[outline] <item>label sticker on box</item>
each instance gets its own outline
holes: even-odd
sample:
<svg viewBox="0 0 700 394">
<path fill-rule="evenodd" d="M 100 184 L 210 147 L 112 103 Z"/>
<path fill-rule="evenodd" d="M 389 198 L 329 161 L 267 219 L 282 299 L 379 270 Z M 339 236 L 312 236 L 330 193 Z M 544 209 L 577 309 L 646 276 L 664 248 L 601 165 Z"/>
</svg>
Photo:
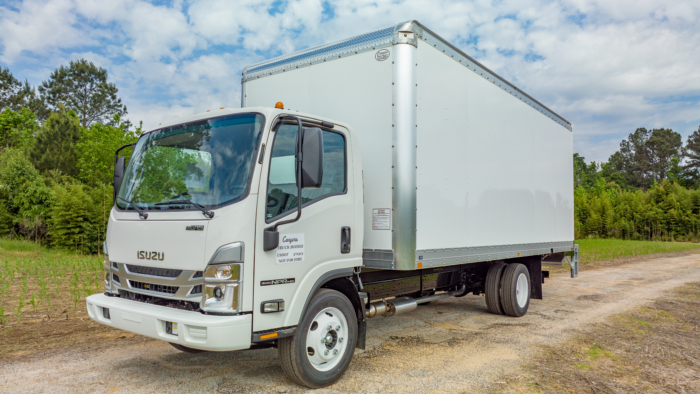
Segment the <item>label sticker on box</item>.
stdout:
<svg viewBox="0 0 700 394">
<path fill-rule="evenodd" d="M 171 328 L 172 326 L 171 331 L 173 335 L 178 335 L 178 323 L 174 322 L 173 321 Z"/>
<path fill-rule="evenodd" d="M 304 261 L 304 233 L 299 233 L 297 234 L 280 234 L 280 240 L 279 245 L 276 251 L 276 263 L 279 264 L 296 263 Z"/>
<path fill-rule="evenodd" d="M 376 209 L 373 209 L 372 214 L 372 230 L 391 230 L 391 209 L 387 208 L 380 208 Z"/>
</svg>

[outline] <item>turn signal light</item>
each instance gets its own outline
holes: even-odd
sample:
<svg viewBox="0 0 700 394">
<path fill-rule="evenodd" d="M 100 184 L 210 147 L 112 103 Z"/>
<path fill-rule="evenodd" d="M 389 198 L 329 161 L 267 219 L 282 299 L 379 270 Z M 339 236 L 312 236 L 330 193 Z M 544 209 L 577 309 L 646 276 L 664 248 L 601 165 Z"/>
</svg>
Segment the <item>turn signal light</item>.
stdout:
<svg viewBox="0 0 700 394">
<path fill-rule="evenodd" d="M 282 109 L 284 109 L 284 106 L 282 102 L 278 102 L 275 104 L 275 108 Z"/>
</svg>

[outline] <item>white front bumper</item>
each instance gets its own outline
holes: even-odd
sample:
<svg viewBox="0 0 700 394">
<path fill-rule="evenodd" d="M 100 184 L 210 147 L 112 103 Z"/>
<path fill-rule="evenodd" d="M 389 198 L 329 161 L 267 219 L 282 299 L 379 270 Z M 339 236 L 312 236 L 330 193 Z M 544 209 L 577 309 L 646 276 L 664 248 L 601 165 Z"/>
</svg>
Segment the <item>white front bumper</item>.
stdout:
<svg viewBox="0 0 700 394">
<path fill-rule="evenodd" d="M 230 351 L 250 348 L 252 329 L 252 315 L 221 316 L 205 315 L 200 313 L 159 306 L 100 294 L 87 297 L 87 307 L 89 315 L 96 322 L 116 328 L 157 339 L 161 339 L 167 341 L 198 349 L 214 351 Z M 166 322 L 173 322 L 178 323 L 178 335 L 173 335 L 166 333 Z M 109 308 L 110 319 L 104 317 L 102 308 Z"/>
</svg>

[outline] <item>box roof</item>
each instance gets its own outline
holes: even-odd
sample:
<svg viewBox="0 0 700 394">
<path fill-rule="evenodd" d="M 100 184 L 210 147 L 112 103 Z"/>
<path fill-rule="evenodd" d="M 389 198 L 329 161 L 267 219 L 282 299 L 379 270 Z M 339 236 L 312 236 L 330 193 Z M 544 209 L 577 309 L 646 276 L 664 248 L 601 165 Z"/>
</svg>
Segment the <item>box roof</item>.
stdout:
<svg viewBox="0 0 700 394">
<path fill-rule="evenodd" d="M 571 123 L 468 55 L 415 20 L 411 20 L 331 43 L 309 48 L 253 64 L 244 68 L 242 82 L 253 80 L 283 72 L 364 52 L 391 46 L 398 43 L 399 32 L 412 32 L 426 43 L 435 47 L 461 64 L 537 110 L 572 132 Z"/>
</svg>

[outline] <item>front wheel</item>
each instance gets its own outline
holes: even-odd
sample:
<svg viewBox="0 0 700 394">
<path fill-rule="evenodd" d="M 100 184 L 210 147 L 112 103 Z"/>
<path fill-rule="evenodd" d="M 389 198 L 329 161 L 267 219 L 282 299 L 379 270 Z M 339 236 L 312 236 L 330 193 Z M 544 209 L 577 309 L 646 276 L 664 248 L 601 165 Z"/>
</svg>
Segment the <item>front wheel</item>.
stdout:
<svg viewBox="0 0 700 394">
<path fill-rule="evenodd" d="M 348 367 L 353 356 L 357 338 L 358 327 L 356 321 L 356 314 L 350 301 L 342 293 L 329 289 L 320 289 L 312 298 L 294 336 L 280 339 L 279 344 L 279 354 L 283 369 L 289 378 L 299 384 L 312 388 L 321 388 L 334 383 L 341 377 Z"/>
</svg>

